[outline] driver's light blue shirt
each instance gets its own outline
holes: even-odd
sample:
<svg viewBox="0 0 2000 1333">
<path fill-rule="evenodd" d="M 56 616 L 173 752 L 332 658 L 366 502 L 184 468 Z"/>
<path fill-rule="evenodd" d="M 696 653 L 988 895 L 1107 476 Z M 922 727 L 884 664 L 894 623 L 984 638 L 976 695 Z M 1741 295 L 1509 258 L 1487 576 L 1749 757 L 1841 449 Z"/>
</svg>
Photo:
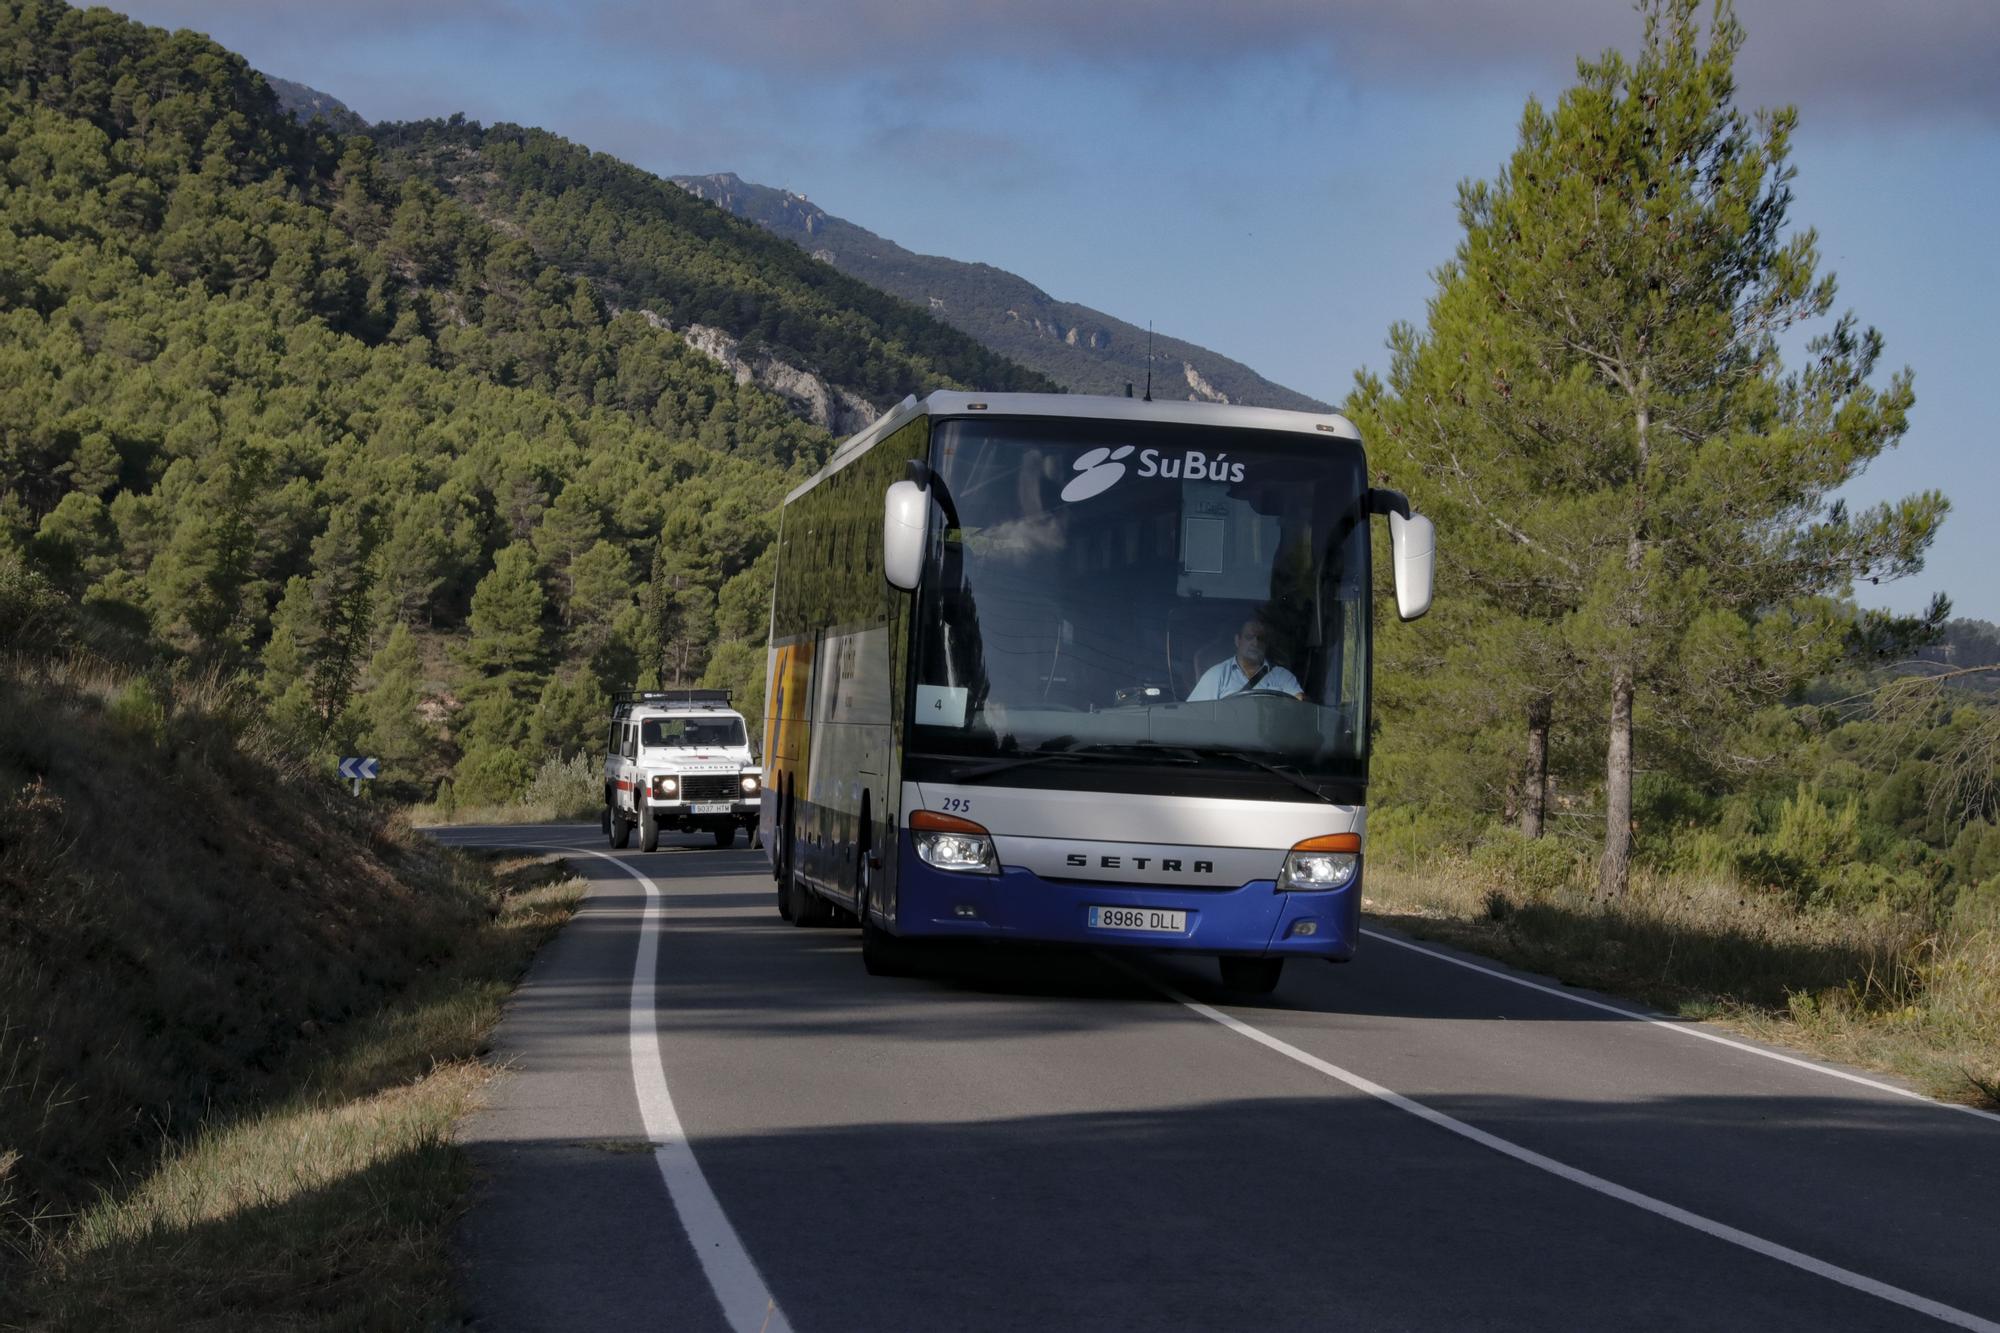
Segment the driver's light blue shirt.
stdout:
<svg viewBox="0 0 2000 1333">
<path fill-rule="evenodd" d="M 1249 680 L 1232 655 L 1208 669 L 1198 681 L 1186 699 L 1190 702 L 1220 699 L 1242 691 Z M 1280 666 L 1272 665 L 1257 683 L 1256 689 L 1281 691 L 1295 695 L 1302 694 L 1302 687 L 1292 673 Z"/>
</svg>

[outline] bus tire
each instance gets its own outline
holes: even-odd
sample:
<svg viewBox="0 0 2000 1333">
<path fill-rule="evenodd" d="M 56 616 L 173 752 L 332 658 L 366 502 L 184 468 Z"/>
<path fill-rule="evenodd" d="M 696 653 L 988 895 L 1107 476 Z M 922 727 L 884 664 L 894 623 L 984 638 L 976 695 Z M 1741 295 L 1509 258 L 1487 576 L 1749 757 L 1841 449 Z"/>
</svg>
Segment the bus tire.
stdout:
<svg viewBox="0 0 2000 1333">
<path fill-rule="evenodd" d="M 776 898 L 779 915 L 786 923 L 792 920 L 792 891 L 791 887 L 794 847 L 793 829 L 789 815 L 789 803 L 781 793 L 779 800 L 779 811 L 775 850 L 776 854 L 773 858 Z"/>
<path fill-rule="evenodd" d="M 661 832 L 660 824 L 657 816 L 648 802 L 642 800 L 639 804 L 639 814 L 638 825 L 641 837 L 641 850 L 649 853 L 658 850 Z"/>
<path fill-rule="evenodd" d="M 1274 990 L 1280 979 L 1284 963 L 1283 958 L 1255 958 L 1222 956 L 1218 961 L 1222 985 L 1229 990 L 1252 995 L 1268 995 Z"/>
<path fill-rule="evenodd" d="M 873 918 L 873 879 L 864 853 L 857 901 L 861 936 L 861 952 L 865 970 L 870 976 L 891 977 L 907 977 L 915 974 L 915 950 L 911 944 L 877 925 Z"/>
</svg>

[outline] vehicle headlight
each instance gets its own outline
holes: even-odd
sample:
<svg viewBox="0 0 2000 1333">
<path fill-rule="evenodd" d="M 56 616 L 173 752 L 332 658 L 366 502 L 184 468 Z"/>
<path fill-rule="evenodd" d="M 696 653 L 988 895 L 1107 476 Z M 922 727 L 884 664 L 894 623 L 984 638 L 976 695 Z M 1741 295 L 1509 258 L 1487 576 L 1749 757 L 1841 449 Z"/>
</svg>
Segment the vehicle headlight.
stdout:
<svg viewBox="0 0 2000 1333">
<path fill-rule="evenodd" d="M 973 873 L 996 874 L 1000 871 L 997 854 L 989 832 L 982 826 L 970 821 L 929 811 L 915 811 L 909 817 L 909 826 L 918 855 L 925 863 L 942 870 Z"/>
<path fill-rule="evenodd" d="M 653 793 L 655 797 L 664 798 L 672 798 L 676 796 L 678 791 L 678 784 L 676 778 L 669 776 L 656 776 L 653 780 Z"/>
<path fill-rule="evenodd" d="M 1353 833 L 1344 833 L 1306 839 L 1295 845 L 1287 855 L 1277 883 L 1280 891 L 1325 891 L 1343 888 L 1353 882 L 1358 872 L 1360 860 L 1360 835 Z"/>
<path fill-rule="evenodd" d="M 742 792 L 746 795 L 754 795 L 758 793 L 761 783 L 760 776 L 755 774 L 746 774 L 741 777 L 740 785 Z"/>
</svg>

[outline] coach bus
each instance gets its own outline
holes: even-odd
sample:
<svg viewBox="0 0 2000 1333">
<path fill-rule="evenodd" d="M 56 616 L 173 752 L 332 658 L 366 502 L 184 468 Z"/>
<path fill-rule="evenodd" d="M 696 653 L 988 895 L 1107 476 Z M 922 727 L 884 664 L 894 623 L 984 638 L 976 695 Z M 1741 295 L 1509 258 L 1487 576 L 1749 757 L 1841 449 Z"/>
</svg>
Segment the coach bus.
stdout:
<svg viewBox="0 0 2000 1333">
<path fill-rule="evenodd" d="M 1434 529 L 1397 493 L 1369 487 L 1359 433 L 1340 415 L 1095 396 L 940 392 L 906 400 L 839 447 L 824 468 L 788 496 L 781 514 L 770 637 L 761 828 L 784 917 L 802 926 L 855 918 L 870 973 L 906 973 L 918 941 L 956 938 L 1174 950 L 1218 957 L 1223 984 L 1246 993 L 1269 992 L 1289 957 L 1347 960 L 1357 944 L 1363 860 L 1371 671 L 1371 515 L 1388 517 L 1397 605 L 1404 620 L 1423 615 L 1431 599 Z"/>
</svg>

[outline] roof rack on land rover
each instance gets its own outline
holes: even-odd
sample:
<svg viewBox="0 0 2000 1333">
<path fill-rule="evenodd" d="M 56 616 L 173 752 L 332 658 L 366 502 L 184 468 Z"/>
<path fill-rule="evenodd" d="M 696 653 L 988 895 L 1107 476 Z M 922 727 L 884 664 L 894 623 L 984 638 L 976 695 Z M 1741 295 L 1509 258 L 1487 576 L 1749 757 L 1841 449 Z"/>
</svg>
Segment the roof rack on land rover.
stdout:
<svg viewBox="0 0 2000 1333">
<path fill-rule="evenodd" d="M 628 690 L 614 692 L 612 698 L 613 712 L 644 704 L 663 704 L 726 708 L 730 706 L 731 692 L 727 689 Z"/>
</svg>

